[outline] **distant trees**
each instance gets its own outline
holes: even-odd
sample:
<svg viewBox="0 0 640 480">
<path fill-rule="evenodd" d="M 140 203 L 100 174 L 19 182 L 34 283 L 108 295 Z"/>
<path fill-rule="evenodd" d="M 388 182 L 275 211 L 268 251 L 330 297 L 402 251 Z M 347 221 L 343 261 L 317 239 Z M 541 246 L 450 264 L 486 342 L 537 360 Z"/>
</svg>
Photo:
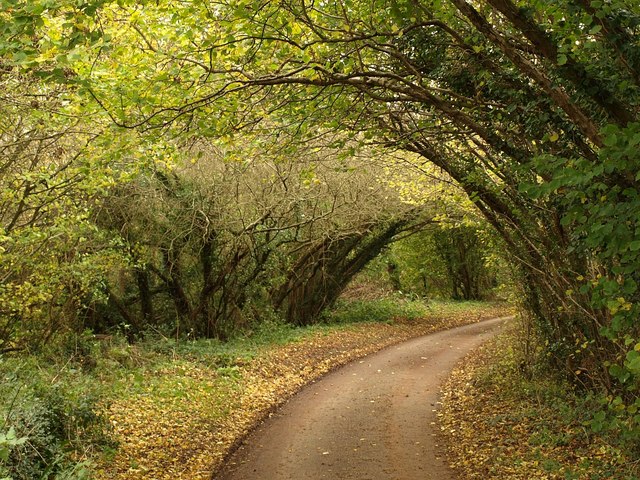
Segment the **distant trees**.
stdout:
<svg viewBox="0 0 640 480">
<path fill-rule="evenodd" d="M 389 281 L 394 289 L 428 298 L 438 297 L 459 300 L 481 300 L 501 298 L 505 293 L 496 290 L 509 280 L 509 267 L 499 260 L 499 250 L 495 243 L 499 242 L 478 224 L 449 224 L 445 222 L 437 222 L 405 238 L 400 237 L 387 248 L 381 259 L 385 264 Z"/>
<path fill-rule="evenodd" d="M 471 228 L 460 227 L 455 230 L 447 230 L 436 232 L 434 237 L 436 252 L 443 259 L 451 285 L 451 295 L 453 299 L 476 300 L 481 299 L 483 293 L 487 293 L 493 282 L 485 264 L 486 260 L 484 256 L 487 252 L 483 251 L 477 231 Z"/>
</svg>

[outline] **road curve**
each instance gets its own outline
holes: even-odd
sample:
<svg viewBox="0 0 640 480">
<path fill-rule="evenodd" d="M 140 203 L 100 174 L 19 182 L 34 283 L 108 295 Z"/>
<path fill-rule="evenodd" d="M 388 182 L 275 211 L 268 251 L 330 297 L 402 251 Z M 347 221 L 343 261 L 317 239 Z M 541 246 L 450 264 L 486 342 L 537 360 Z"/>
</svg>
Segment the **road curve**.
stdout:
<svg viewBox="0 0 640 480">
<path fill-rule="evenodd" d="M 436 333 L 404 342 L 358 360 L 326 376 L 305 388 L 253 432 L 229 460 L 224 468 L 211 478 L 215 480 L 347 480 L 454 480 L 454 476 L 440 455 L 436 444 L 435 411 L 439 396 L 439 387 L 456 363 L 468 352 L 493 335 L 506 319 L 499 318 Z"/>
</svg>

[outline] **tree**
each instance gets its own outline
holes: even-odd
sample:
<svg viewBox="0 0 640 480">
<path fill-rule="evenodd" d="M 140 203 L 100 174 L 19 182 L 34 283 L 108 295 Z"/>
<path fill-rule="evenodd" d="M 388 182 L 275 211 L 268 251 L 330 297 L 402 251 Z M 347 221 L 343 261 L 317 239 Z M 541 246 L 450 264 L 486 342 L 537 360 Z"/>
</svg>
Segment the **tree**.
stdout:
<svg viewBox="0 0 640 480">
<path fill-rule="evenodd" d="M 117 240 L 96 228 L 93 218 L 96 201 L 124 178 L 135 175 L 134 162 L 144 163 L 150 157 L 135 132 L 114 129 L 104 112 L 89 104 L 79 93 L 80 72 L 85 66 L 90 51 L 103 48 L 105 40 L 96 17 L 98 8 L 106 2 L 62 2 L 18 1 L 2 2 L 0 17 L 0 112 L 2 119 L 0 131 L 0 351 L 37 349 L 58 333 L 84 330 L 87 306 L 104 299 L 102 289 L 106 273 L 128 261 L 122 257 Z"/>
<path fill-rule="evenodd" d="M 112 190 L 110 195 L 103 198 L 96 220 L 99 226 L 119 236 L 132 265 L 110 280 L 107 293 L 112 309 L 101 316 L 95 316 L 91 325 L 95 329 L 113 328 L 124 322 L 131 337 L 142 333 L 149 327 L 168 329 L 196 336 L 225 338 L 234 331 L 278 313 L 287 321 L 298 325 L 314 323 L 323 310 L 332 304 L 353 276 L 399 232 L 417 226 L 421 220 L 413 206 L 401 202 L 395 193 L 376 178 L 379 168 L 356 159 L 336 157 L 336 149 L 318 142 L 304 150 L 304 160 L 293 159 L 283 152 L 278 156 L 260 147 L 262 140 L 260 135 L 244 135 L 244 143 L 231 147 L 200 139 L 190 145 L 191 153 L 171 169 L 155 167 Z M 286 151 L 285 140 L 279 145 Z"/>
<path fill-rule="evenodd" d="M 181 79 L 188 78 L 194 95 L 161 102 L 143 102 L 144 108 L 132 119 L 120 99 L 96 82 L 92 91 L 105 109 L 124 125 L 190 128 L 217 112 L 216 133 L 242 127 L 259 128 L 265 115 L 298 123 L 300 140 L 310 139 L 317 127 L 350 130 L 360 141 L 412 152 L 439 167 L 458 182 L 506 244 L 510 255 L 520 266 L 527 307 L 546 335 L 560 365 L 567 365 L 585 381 L 611 386 L 605 359 L 621 366 L 618 382 L 635 373 L 637 358 L 621 340 L 627 335 L 632 346 L 640 336 L 633 320 L 638 299 L 635 257 L 623 253 L 636 250 L 635 219 L 627 216 L 629 234 L 616 248 L 617 253 L 602 257 L 608 238 L 593 232 L 597 225 L 567 212 L 579 210 L 578 191 L 613 192 L 614 199 L 629 198 L 638 190 L 637 161 L 632 153 L 638 109 L 638 6 L 631 2 L 568 1 L 520 5 L 508 0 L 491 0 L 477 5 L 464 0 L 411 2 L 346 0 L 320 5 L 314 2 L 200 2 L 172 9 L 174 18 L 189 26 L 191 43 L 188 47 L 155 37 L 147 26 L 132 21 L 130 33 L 139 54 L 162 66 L 144 77 L 147 87 L 160 83 L 179 67 Z M 628 320 L 617 321 L 616 292 L 620 292 Z M 598 348 L 586 349 L 577 356 L 572 346 L 576 342 L 593 342 Z M 630 262 L 622 281 L 616 265 L 621 256 Z M 598 201 L 610 206 L 610 214 L 618 203 L 605 193 Z M 590 291 L 590 282 L 607 286 L 603 294 Z M 584 197 L 587 207 L 598 208 L 595 195 Z M 567 202 L 556 193 L 576 192 Z M 561 173 L 568 166 L 571 176 Z M 596 171 L 590 178 L 586 168 Z"/>
<path fill-rule="evenodd" d="M 64 105 L 74 95 L 65 86 L 46 84 L 29 74 L 11 71 L 0 78 L 1 89 L 0 114 L 3 119 L 0 134 L 0 351 L 29 347 L 36 348 L 60 330 L 81 328 L 80 310 L 83 303 L 93 295 L 107 265 L 116 261 L 111 240 L 96 231 L 90 220 L 90 211 L 94 197 L 114 181 L 115 171 L 86 156 L 100 131 L 87 128 L 84 118 L 69 114 Z"/>
</svg>

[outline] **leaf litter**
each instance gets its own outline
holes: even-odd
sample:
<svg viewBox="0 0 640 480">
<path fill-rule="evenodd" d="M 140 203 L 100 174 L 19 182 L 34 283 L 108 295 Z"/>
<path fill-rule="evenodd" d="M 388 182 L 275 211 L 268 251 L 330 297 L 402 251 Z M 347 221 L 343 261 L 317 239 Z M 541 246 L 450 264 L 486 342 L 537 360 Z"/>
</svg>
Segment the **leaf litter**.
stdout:
<svg viewBox="0 0 640 480">
<path fill-rule="evenodd" d="M 440 432 L 449 462 L 461 480 L 573 480 L 612 480 L 635 479 L 640 472 L 637 459 L 626 457 L 604 437 L 592 432 L 587 425 L 591 407 L 573 393 L 571 387 L 558 379 L 539 374 L 528 380 L 521 370 L 517 349 L 517 334 L 512 327 L 505 332 L 467 355 L 453 371 L 442 389 L 441 407 L 438 412 Z"/>
</svg>

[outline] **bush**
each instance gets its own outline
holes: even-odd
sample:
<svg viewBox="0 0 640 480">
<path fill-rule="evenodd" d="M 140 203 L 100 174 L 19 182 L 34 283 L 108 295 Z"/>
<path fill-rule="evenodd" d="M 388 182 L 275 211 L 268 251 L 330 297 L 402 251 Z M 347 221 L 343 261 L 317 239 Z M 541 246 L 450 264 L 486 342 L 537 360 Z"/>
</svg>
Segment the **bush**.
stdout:
<svg viewBox="0 0 640 480">
<path fill-rule="evenodd" d="M 99 401 L 101 394 L 97 382 L 89 376 L 74 368 L 73 362 L 67 361 L 65 365 L 53 364 L 48 369 L 38 365 L 33 357 L 19 360 L 5 359 L 0 364 L 0 411 L 2 415 L 2 426 L 0 440 L 0 475 L 8 476 L 14 480 L 55 479 L 88 479 L 89 471 L 87 462 L 81 461 L 94 450 L 111 444 L 106 419 L 100 414 Z"/>
</svg>

